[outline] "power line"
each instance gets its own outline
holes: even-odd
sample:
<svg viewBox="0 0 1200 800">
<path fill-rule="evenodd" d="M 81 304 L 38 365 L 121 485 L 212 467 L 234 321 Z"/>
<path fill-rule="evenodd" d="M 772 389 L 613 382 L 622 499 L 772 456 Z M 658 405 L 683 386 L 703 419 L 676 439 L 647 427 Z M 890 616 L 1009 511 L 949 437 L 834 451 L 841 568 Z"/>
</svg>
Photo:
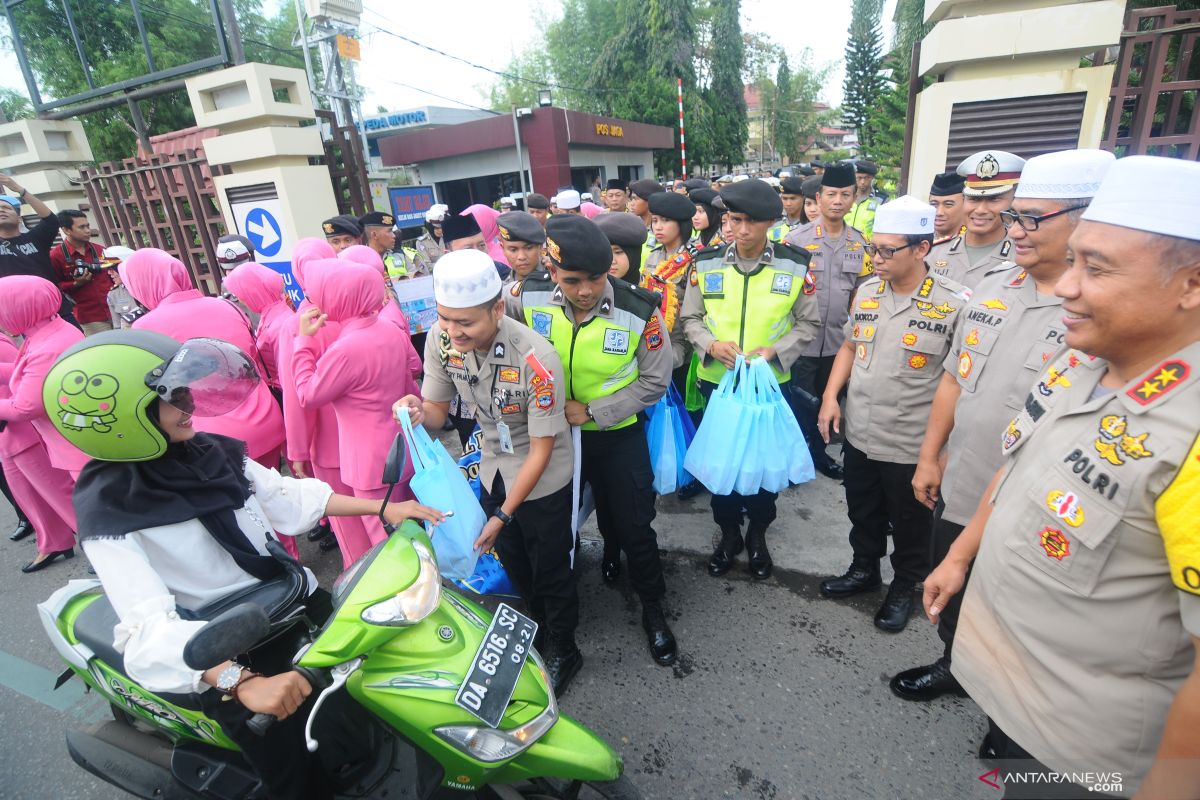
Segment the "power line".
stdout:
<svg viewBox="0 0 1200 800">
<path fill-rule="evenodd" d="M 401 82 L 389 79 L 384 79 L 384 82 L 432 96 L 436 98 L 461 105 L 477 110 L 498 115 L 498 112 L 475 105 L 451 98 Z"/>
</svg>

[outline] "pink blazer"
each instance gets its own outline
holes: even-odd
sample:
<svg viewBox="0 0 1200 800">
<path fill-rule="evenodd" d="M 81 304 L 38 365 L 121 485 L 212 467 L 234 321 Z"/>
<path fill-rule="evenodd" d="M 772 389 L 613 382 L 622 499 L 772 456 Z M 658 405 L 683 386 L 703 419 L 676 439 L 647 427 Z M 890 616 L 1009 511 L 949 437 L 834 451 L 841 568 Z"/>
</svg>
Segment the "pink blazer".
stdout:
<svg viewBox="0 0 1200 800">
<path fill-rule="evenodd" d="M 27 421 L 9 420 L 0 434 L 0 459 L 6 459 L 41 443 L 41 438 L 31 422 Z M 5 336 L 0 335 L 0 400 L 11 399 L 9 384 L 18 355 L 18 349 L 12 341 Z"/>
<path fill-rule="evenodd" d="M 296 313 L 289 314 L 280 325 L 277 351 L 283 399 L 287 457 L 289 461 L 309 462 L 328 469 L 338 468 L 340 450 L 337 418 L 331 405 L 304 408 L 297 393 L 293 366 L 295 345 L 298 334 L 298 315 L 313 305 L 307 298 L 300 305 Z M 338 323 L 327 322 L 310 343 L 318 357 L 335 340 L 340 329 Z"/>
</svg>

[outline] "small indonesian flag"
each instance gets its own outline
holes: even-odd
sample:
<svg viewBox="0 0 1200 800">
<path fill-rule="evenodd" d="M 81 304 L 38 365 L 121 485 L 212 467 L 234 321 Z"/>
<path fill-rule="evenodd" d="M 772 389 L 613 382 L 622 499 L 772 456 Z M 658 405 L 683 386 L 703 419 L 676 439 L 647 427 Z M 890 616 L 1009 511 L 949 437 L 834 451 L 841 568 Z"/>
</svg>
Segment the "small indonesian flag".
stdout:
<svg viewBox="0 0 1200 800">
<path fill-rule="evenodd" d="M 553 383 L 553 378 L 552 374 L 540 361 L 532 350 L 526 354 L 525 359 L 527 363 L 534 373 L 543 380 L 549 383 Z"/>
</svg>

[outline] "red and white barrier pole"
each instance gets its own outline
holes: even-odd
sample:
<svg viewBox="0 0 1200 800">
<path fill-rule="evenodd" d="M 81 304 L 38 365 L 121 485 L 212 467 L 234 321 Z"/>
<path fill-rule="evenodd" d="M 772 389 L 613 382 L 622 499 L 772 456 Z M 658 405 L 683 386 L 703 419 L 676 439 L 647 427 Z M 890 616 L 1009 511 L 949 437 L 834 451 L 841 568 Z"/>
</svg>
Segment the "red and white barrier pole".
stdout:
<svg viewBox="0 0 1200 800">
<path fill-rule="evenodd" d="M 687 168 L 686 151 L 684 127 L 683 104 L 682 83 L 681 78 L 677 78 L 679 121 L 681 152 L 681 171 L 683 179 L 687 180 Z"/>
</svg>

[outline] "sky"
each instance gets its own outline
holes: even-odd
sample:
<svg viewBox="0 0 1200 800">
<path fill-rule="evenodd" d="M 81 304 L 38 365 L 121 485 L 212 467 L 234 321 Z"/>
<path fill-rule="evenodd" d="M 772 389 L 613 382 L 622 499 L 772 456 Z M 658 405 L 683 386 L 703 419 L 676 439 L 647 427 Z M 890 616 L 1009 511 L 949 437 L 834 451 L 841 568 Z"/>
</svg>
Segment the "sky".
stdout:
<svg viewBox="0 0 1200 800">
<path fill-rule="evenodd" d="M 555 12 L 555 5 L 544 0 L 461 0 L 455 3 L 427 3 L 414 0 L 365 0 L 361 38 L 363 59 L 358 70 L 359 83 L 368 91 L 364 111 L 370 115 L 380 104 L 395 112 L 430 105 L 468 106 L 485 105 L 486 88 L 497 76 L 373 30 L 376 25 L 494 70 L 503 70 L 514 54 L 537 42 L 537 18 Z M 834 69 L 821 99 L 835 106 L 842 100 L 842 62 L 851 7 L 851 0 L 742 0 L 742 30 L 764 33 L 777 42 L 785 44 L 790 55 L 797 56 L 805 48 L 811 48 L 815 65 L 832 64 Z M 15 58 L 6 42 L 0 53 L 0 86 L 26 91 Z M 886 0 L 883 19 L 886 42 L 889 37 L 896 0 Z M 277 8 L 280 0 L 266 0 L 263 6 Z"/>
</svg>

